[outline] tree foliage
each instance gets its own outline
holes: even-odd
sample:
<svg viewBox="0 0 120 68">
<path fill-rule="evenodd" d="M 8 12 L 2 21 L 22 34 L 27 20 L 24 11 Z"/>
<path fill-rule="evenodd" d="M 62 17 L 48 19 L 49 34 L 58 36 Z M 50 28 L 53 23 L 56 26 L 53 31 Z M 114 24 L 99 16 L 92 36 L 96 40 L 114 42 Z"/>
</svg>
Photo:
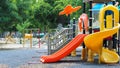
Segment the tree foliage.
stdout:
<svg viewBox="0 0 120 68">
<path fill-rule="evenodd" d="M 117 0 L 119 3 L 120 5 L 120 0 Z"/>
<path fill-rule="evenodd" d="M 22 33 L 24 32 L 24 30 L 30 26 L 30 23 L 27 19 L 25 22 L 17 24 L 16 29 Z"/>
<path fill-rule="evenodd" d="M 21 17 L 19 15 L 17 11 L 18 11 L 17 7 L 15 3 L 12 3 L 12 1 L 6 0 L 1 0 L 0 5 L 0 29 L 5 31 L 6 30 L 12 30 L 12 27 L 14 27 L 14 23 L 18 21 L 20 21 Z M 3 28 L 3 26 L 4 26 L 4 27 Z"/>
<path fill-rule="evenodd" d="M 62 26 L 66 26 L 68 22 L 68 17 L 64 15 L 60 16 L 58 15 L 60 11 L 62 11 L 65 7 L 66 6 L 70 4 L 71 5 L 74 7 L 78 6 L 82 6 L 82 1 L 84 0 L 1 0 L 0 5 L 0 31 L 10 31 L 14 30 L 14 31 L 18 30 L 21 25 L 21 28 L 25 25 L 26 21 L 29 22 L 28 27 L 24 27 L 27 28 L 39 28 L 42 30 L 40 31 L 45 31 L 52 28 L 56 28 L 56 26 L 60 23 L 64 25 Z M 71 15 L 71 19 L 75 17 L 77 20 L 78 18 L 82 13 L 82 8 L 76 12 L 72 13 Z M 89 8 L 89 4 L 87 4 L 87 9 Z"/>
</svg>

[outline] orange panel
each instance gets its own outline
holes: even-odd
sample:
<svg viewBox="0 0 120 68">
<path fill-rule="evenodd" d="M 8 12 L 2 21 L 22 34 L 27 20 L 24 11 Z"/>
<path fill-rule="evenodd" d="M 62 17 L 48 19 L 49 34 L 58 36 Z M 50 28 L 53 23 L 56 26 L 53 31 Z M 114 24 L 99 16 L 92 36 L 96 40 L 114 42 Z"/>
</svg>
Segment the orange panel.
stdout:
<svg viewBox="0 0 120 68">
<path fill-rule="evenodd" d="M 61 15 L 67 14 L 65 15 L 67 16 L 72 13 L 75 12 L 81 8 L 81 6 L 78 6 L 74 8 L 70 5 L 68 5 L 64 8 L 65 9 L 58 14 Z"/>
</svg>

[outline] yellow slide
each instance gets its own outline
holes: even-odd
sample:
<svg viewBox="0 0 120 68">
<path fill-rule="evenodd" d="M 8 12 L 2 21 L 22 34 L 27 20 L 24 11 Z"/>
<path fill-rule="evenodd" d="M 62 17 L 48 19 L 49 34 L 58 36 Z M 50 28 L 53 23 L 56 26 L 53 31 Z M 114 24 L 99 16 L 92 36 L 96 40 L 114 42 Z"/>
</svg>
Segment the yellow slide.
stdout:
<svg viewBox="0 0 120 68">
<path fill-rule="evenodd" d="M 109 5 L 101 9 L 99 15 L 100 29 L 101 31 L 107 29 L 113 28 L 113 22 L 114 24 L 114 26 L 118 26 L 119 20 L 119 11 L 117 7 L 112 5 Z M 109 49 L 102 48 L 102 54 L 100 58 L 101 61 L 105 63 L 117 63 L 119 61 L 119 57 L 117 53 L 116 55 L 116 52 L 108 50 Z M 106 18 L 106 27 L 105 29 L 104 21 L 105 11 L 108 11 L 109 10 L 113 11 L 114 15 L 114 22 L 113 21 L 113 14 L 107 15 Z"/>
<path fill-rule="evenodd" d="M 117 63 L 119 60 L 119 56 L 115 51 L 111 51 L 107 49 L 103 48 L 102 49 L 101 62 L 106 63 Z"/>
<path fill-rule="evenodd" d="M 117 34 L 120 25 L 118 25 L 119 21 L 119 12 L 118 8 L 112 5 L 107 5 L 109 6 L 106 6 L 100 10 L 99 16 L 100 28 L 100 32 L 97 32 L 89 35 L 84 38 L 84 42 L 87 48 L 97 53 L 98 53 L 99 57 L 99 63 L 103 62 L 104 63 L 117 63 L 119 60 L 119 56 L 115 51 L 111 51 L 107 49 L 103 48 L 103 39 L 108 37 L 111 36 L 113 36 L 116 32 Z M 112 22 L 113 18 L 112 20 L 113 15 L 112 17 L 113 14 L 109 15 L 106 16 L 106 26 L 105 28 L 104 22 L 105 12 L 107 11 L 111 11 L 109 10 L 113 11 L 114 15 L 114 26 L 116 27 L 112 28 L 113 26 L 112 27 L 113 21 Z"/>
<path fill-rule="evenodd" d="M 118 32 L 119 26 L 117 26 L 111 29 L 107 29 L 99 32 L 94 33 L 89 35 L 84 38 L 84 42 L 87 48 L 90 49 L 95 52 L 99 54 L 99 61 L 105 63 L 117 63 L 119 60 L 119 55 L 115 52 L 105 49 L 101 46 L 103 46 L 103 39 L 107 37 L 111 36 L 116 33 Z"/>
</svg>

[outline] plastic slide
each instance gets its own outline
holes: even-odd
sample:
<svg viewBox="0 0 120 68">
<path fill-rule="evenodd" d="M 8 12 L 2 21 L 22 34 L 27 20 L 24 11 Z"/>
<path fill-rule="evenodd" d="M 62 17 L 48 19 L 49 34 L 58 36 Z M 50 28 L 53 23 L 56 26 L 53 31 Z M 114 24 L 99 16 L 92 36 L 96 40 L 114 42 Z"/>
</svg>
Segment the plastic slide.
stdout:
<svg viewBox="0 0 120 68">
<path fill-rule="evenodd" d="M 118 32 L 118 30 L 119 26 L 117 26 L 111 29 L 108 29 L 98 32 L 88 35 L 84 38 L 84 42 L 87 48 L 90 49 L 95 52 L 99 54 L 99 58 L 100 62 L 107 63 L 117 63 L 119 60 L 119 56 L 116 52 L 112 51 L 109 50 L 102 47 L 103 45 L 103 39 L 107 37 L 111 36 L 116 33 Z"/>
<path fill-rule="evenodd" d="M 87 34 L 80 34 L 78 35 L 66 45 L 58 51 L 57 52 L 47 56 L 41 56 L 40 61 L 45 63 L 56 62 L 68 55 L 82 43 L 84 38 L 86 35 Z"/>
<path fill-rule="evenodd" d="M 101 62 L 106 63 L 115 63 L 119 62 L 119 56 L 115 51 L 111 51 L 105 48 L 102 48 L 102 49 Z"/>
</svg>

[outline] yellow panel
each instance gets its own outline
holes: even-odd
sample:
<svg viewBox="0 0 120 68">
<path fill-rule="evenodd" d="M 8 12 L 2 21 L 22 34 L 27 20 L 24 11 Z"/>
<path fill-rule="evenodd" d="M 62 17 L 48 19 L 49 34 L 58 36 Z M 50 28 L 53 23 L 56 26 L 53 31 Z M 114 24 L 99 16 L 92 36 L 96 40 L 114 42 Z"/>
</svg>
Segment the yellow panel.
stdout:
<svg viewBox="0 0 120 68">
<path fill-rule="evenodd" d="M 32 38 L 33 36 L 33 34 L 25 34 L 25 38 Z"/>
<path fill-rule="evenodd" d="M 99 17 L 100 26 L 100 30 L 104 30 L 105 29 L 104 22 L 105 11 L 110 10 L 114 12 L 114 26 L 117 26 L 117 23 L 119 23 L 119 12 L 118 8 L 112 5 L 109 5 L 105 7 L 100 10 Z"/>
<path fill-rule="evenodd" d="M 107 15 L 106 18 L 106 28 L 108 29 L 112 28 L 112 15 Z"/>
</svg>

